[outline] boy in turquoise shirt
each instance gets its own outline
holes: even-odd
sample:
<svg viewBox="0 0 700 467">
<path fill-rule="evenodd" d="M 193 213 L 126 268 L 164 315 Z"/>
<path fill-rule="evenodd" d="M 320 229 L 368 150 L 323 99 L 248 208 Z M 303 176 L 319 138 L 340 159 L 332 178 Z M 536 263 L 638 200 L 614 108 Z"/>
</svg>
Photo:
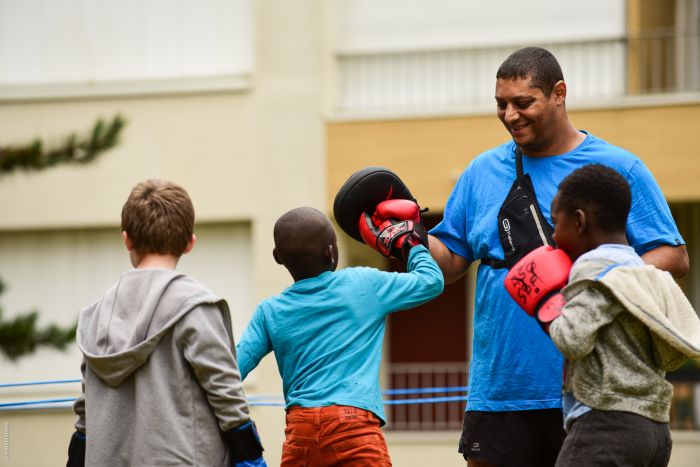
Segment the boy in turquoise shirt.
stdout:
<svg viewBox="0 0 700 467">
<path fill-rule="evenodd" d="M 293 209 L 280 217 L 274 227 L 274 259 L 288 269 L 296 282 L 281 293 L 259 304 L 237 347 L 239 367 L 243 378 L 254 369 L 265 355 L 274 350 L 282 381 L 287 413 L 286 439 L 283 446 L 282 465 L 293 465 L 302 460 L 314 465 L 324 465 L 340 461 L 360 465 L 391 465 L 383 436 L 379 427 L 386 423 L 378 378 L 386 316 L 392 312 L 417 306 L 438 296 L 443 290 L 443 275 L 426 248 L 420 244 L 410 249 L 407 263 L 408 273 L 389 273 L 366 267 L 347 268 L 336 272 L 338 253 L 336 235 L 327 217 L 314 208 Z"/>
</svg>

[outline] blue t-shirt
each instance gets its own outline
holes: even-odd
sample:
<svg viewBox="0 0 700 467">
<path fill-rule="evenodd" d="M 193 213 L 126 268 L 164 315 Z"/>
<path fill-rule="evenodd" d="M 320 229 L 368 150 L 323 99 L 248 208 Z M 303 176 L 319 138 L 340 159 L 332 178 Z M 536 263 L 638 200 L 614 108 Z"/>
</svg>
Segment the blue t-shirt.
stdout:
<svg viewBox="0 0 700 467">
<path fill-rule="evenodd" d="M 470 366 L 467 410 L 484 411 L 504 411 L 561 408 L 561 396 L 563 363 L 561 355 L 548 337 L 541 330 L 535 320 L 525 314 L 504 290 L 505 269 L 495 269 L 481 264 L 477 273 L 472 357 Z M 590 163 L 600 163 L 614 168 L 628 180 L 632 193 L 632 205 L 627 225 L 628 241 L 640 255 L 660 245 L 679 245 L 684 243 L 677 229 L 666 201 L 651 173 L 637 157 L 588 133 L 585 140 L 573 150 L 564 154 L 546 157 L 523 157 L 523 170 L 531 177 L 542 213 L 549 220 L 551 202 L 562 179 L 576 169 Z M 430 233 L 438 238 L 453 252 L 471 262 L 483 258 L 501 259 L 505 256 L 499 240 L 497 216 L 516 176 L 514 143 L 510 141 L 478 156 L 461 175 L 446 205 L 444 219 Z"/>
<path fill-rule="evenodd" d="M 265 300 L 259 304 L 237 347 L 239 368 L 244 379 L 268 352 L 274 351 L 282 381 L 286 406 L 316 407 L 332 405 L 348 405 L 371 411 L 384 422 L 385 418 L 379 383 L 379 371 L 386 316 L 391 312 L 415 307 L 436 297 L 443 290 L 443 276 L 438 266 L 424 247 L 418 246 L 411 250 L 408 263 L 408 273 L 385 272 L 365 267 L 348 268 L 335 272 L 326 272 L 315 277 L 298 281 L 278 295 Z"/>
</svg>

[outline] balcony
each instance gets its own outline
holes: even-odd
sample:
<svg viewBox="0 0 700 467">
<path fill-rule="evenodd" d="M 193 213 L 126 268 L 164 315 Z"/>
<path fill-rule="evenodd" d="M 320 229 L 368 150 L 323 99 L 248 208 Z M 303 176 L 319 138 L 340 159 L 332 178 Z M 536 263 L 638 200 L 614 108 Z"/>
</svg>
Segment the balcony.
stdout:
<svg viewBox="0 0 700 467">
<path fill-rule="evenodd" d="M 496 70 L 511 52 L 526 44 L 507 44 L 496 46 L 446 49 L 375 52 L 337 52 L 338 85 L 333 107 L 333 116 L 340 119 L 462 114 L 493 112 L 493 96 Z M 568 85 L 568 102 L 570 106 L 579 107 L 618 105 L 630 97 L 663 94 L 691 94 L 700 92 L 700 32 L 696 29 L 673 29 L 648 30 L 636 36 L 603 38 L 543 44 L 538 44 L 550 50 L 558 58 Z"/>
<path fill-rule="evenodd" d="M 387 429 L 398 431 L 433 430 L 461 430 L 466 401 L 467 383 L 467 363 L 457 362 L 433 363 L 395 363 L 388 366 L 385 376 L 389 389 L 385 390 L 386 410 L 388 421 Z"/>
</svg>

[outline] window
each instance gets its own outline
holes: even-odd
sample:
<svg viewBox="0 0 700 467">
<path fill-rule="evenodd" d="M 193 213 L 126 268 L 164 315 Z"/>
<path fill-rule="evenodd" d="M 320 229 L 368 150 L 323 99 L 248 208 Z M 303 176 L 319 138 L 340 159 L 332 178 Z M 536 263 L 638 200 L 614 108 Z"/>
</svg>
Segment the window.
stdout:
<svg viewBox="0 0 700 467">
<path fill-rule="evenodd" d="M 674 392 L 671 413 L 671 428 L 682 430 L 700 430 L 700 361 L 690 360 L 678 370 L 667 374 L 667 379 L 674 385 Z M 696 311 L 700 310 L 700 243 L 700 201 L 690 203 L 676 203 L 671 205 L 671 209 L 681 234 L 686 242 L 690 263 L 689 273 L 679 282 Z"/>
<path fill-rule="evenodd" d="M 0 0 L 0 98 L 82 95 L 208 89 L 212 87 L 245 86 L 253 68 L 252 9 L 251 0 L 205 0 L 194 2 L 183 0 L 124 0 L 117 2 L 30 0 Z"/>
<path fill-rule="evenodd" d="M 32 310 L 39 310 L 39 322 L 42 327 L 50 323 L 68 326 L 75 323 L 82 308 L 100 297 L 106 289 L 117 281 L 121 273 L 131 268 L 129 257 L 123 244 L 119 227 L 108 229 L 57 230 L 0 232 L 0 278 L 7 287 L 0 300 L 6 318 Z M 250 225 L 246 223 L 196 224 L 197 243 L 191 253 L 183 256 L 178 266 L 178 270 L 191 275 L 228 302 L 231 312 L 234 335 L 239 338 L 253 311 L 254 303 L 252 295 Z M 18 382 L 30 380 L 69 379 L 79 377 L 80 353 L 75 345 L 68 347 L 65 353 L 51 349 L 41 349 L 37 353 L 21 359 L 15 364 L 3 366 L 5 382 Z M 75 396 L 75 387 L 57 386 L 45 389 L 52 391 L 67 391 L 61 396 L 70 397 Z M 8 363 L 1 355 L 0 362 Z"/>
</svg>

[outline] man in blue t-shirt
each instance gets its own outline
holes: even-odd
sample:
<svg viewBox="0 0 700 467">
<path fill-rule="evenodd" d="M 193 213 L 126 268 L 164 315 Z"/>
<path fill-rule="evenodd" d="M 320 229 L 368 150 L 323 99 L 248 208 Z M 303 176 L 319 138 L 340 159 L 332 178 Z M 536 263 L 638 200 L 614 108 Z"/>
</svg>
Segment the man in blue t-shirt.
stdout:
<svg viewBox="0 0 700 467">
<path fill-rule="evenodd" d="M 627 225 L 628 242 L 646 262 L 682 277 L 688 270 L 688 255 L 665 199 L 651 173 L 637 157 L 586 132 L 577 130 L 568 119 L 565 106 L 567 87 L 556 58 L 545 49 L 529 47 L 515 52 L 503 62 L 497 73 L 496 90 L 497 115 L 512 137 L 512 141 L 491 149 L 475 158 L 461 176 L 447 202 L 442 222 L 432 230 L 429 240 L 430 251 L 442 270 L 447 284 L 462 277 L 472 261 L 482 260 L 477 275 L 473 347 L 469 378 L 469 393 L 460 448 L 470 467 L 498 466 L 543 467 L 554 465 L 564 437 L 561 412 L 562 358 L 550 340 L 507 294 L 503 284 L 507 269 L 493 267 L 494 262 L 505 257 L 499 234 L 499 211 L 516 177 L 516 144 L 522 151 L 523 172 L 530 176 L 543 217 L 549 222 L 551 202 L 562 179 L 577 168 L 590 163 L 600 163 L 614 168 L 626 178 L 632 188 L 632 206 Z"/>
</svg>

